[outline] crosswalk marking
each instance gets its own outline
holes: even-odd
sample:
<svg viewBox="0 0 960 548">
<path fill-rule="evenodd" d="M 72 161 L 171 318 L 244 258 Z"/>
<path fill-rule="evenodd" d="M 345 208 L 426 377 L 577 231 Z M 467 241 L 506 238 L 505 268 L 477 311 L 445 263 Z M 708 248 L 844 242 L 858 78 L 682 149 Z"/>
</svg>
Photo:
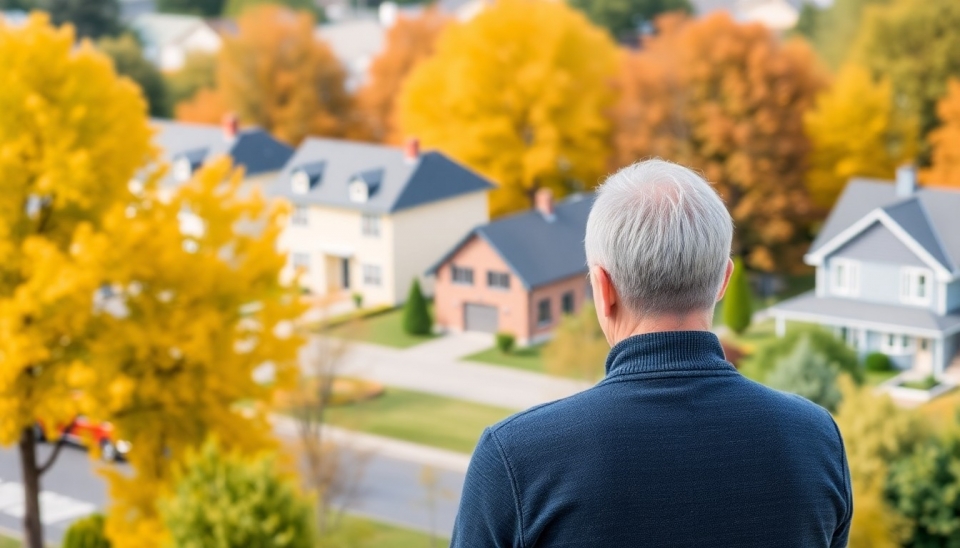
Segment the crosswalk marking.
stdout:
<svg viewBox="0 0 960 548">
<path fill-rule="evenodd" d="M 46 525 L 69 519 L 91 514 L 97 510 L 96 505 L 52 492 L 48 491 L 41 491 L 39 498 L 42 522 Z M 6 482 L 0 481 L 0 513 L 15 517 L 22 518 L 25 512 L 24 501 L 24 488 L 22 484 L 15 482 Z"/>
</svg>

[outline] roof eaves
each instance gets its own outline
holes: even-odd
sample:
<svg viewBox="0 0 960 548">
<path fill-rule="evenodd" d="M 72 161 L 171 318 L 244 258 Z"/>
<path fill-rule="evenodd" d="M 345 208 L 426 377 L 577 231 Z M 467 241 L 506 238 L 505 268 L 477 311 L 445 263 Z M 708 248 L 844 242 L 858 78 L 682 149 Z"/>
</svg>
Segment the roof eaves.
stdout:
<svg viewBox="0 0 960 548">
<path fill-rule="evenodd" d="M 494 242 L 484 232 L 482 227 L 478 227 L 475 231 L 477 235 L 486 241 L 488 244 L 507 265 L 510 270 L 517 276 L 524 288 L 528 291 L 532 290 L 533 287 L 529 280 L 525 279 L 515 265 L 511 263 Z"/>
<path fill-rule="evenodd" d="M 472 237 L 476 235 L 478 228 L 472 229 L 462 238 L 438 261 L 425 271 L 425 275 L 435 275 L 437 271 L 455 255 Z"/>
<path fill-rule="evenodd" d="M 953 264 L 951 257 L 946 253 L 946 249 L 935 224 L 933 222 L 925 205 L 923 200 L 918 199 L 917 202 L 922 213 L 931 229 L 932 233 L 940 252 L 949 264 L 943 265 L 950 270 L 953 277 L 955 280 L 960 274 L 960 269 L 957 268 L 957 265 Z"/>
</svg>

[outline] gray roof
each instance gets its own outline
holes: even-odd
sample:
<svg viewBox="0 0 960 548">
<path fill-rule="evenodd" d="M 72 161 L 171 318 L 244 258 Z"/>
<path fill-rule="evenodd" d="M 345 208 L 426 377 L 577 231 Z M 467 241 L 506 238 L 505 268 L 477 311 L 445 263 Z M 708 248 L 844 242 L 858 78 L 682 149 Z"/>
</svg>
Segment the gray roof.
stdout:
<svg viewBox="0 0 960 548">
<path fill-rule="evenodd" d="M 485 192 L 495 187 L 480 175 L 436 151 L 423 152 L 416 161 L 408 162 L 401 148 L 342 140 L 309 138 L 300 145 L 287 163 L 271 190 L 272 194 L 283 197 L 296 204 L 311 205 L 316 204 L 375 213 L 391 213 L 445 199 L 476 192 Z M 364 202 L 351 201 L 348 190 L 349 183 L 360 178 L 371 188 L 369 198 Z M 292 192 L 291 177 L 300 170 L 307 171 L 312 183 L 308 193 L 302 194 Z"/>
<path fill-rule="evenodd" d="M 259 128 L 249 128 L 240 130 L 234 139 L 228 140 L 219 126 L 187 123 L 166 120 L 154 119 L 150 122 L 156 130 L 154 141 L 161 149 L 163 157 L 167 162 L 173 162 L 182 157 L 186 157 L 196 166 L 218 155 L 228 155 L 236 166 L 244 166 L 246 177 L 280 170 L 293 154 L 293 148 L 277 140 L 264 130 Z"/>
<path fill-rule="evenodd" d="M 205 20 L 201 17 L 191 15 L 145 12 L 133 19 L 131 26 L 137 33 L 147 47 L 162 47 L 168 44 L 176 42 L 184 38 L 200 26 L 206 25 Z"/>
<path fill-rule="evenodd" d="M 433 274 L 448 261 L 460 248 L 474 237 L 481 237 L 498 253 L 520 280 L 525 288 L 530 289 L 587 272 L 584 240 L 587 219 L 594 200 L 592 195 L 576 194 L 556 204 L 554 217 L 550 220 L 535 210 L 504 217 L 476 228 L 465 236 L 443 259 L 428 271 Z"/>
<path fill-rule="evenodd" d="M 868 326 L 873 325 L 878 330 L 894 328 L 909 331 L 917 331 L 934 332 L 947 335 L 960 331 L 960 312 L 940 316 L 928 309 L 913 307 L 873 303 L 844 298 L 830 297 L 817 297 L 814 292 L 809 292 L 771 307 L 771 313 L 801 320 L 812 320 L 834 325 L 847 325 L 854 323 Z"/>
<path fill-rule="evenodd" d="M 847 185 L 816 239 L 811 246 L 809 252 L 814 253 L 848 228 L 875 210 L 882 209 L 940 264 L 949 271 L 956 273 L 960 264 L 960 191 L 930 187 L 922 187 L 909 197 L 898 196 L 892 182 L 868 179 L 853 179 Z"/>
</svg>

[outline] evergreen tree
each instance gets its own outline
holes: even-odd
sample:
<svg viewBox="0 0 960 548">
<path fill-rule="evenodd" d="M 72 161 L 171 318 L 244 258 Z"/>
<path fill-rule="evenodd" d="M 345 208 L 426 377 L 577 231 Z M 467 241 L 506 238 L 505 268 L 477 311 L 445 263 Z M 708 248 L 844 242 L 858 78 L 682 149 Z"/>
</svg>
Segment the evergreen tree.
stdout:
<svg viewBox="0 0 960 548">
<path fill-rule="evenodd" d="M 90 38 L 94 39 L 107 35 L 117 35 L 122 29 L 120 18 L 120 9 L 118 0 L 36 0 L 31 8 L 49 12 L 53 23 L 58 26 L 69 23 L 74 26 L 77 38 Z"/>
<path fill-rule="evenodd" d="M 734 260 L 734 268 L 723 303 L 723 321 L 725 325 L 736 333 L 741 334 L 750 326 L 753 312 L 752 307 L 751 291 L 746 271 L 741 258 L 737 256 Z"/>
<path fill-rule="evenodd" d="M 62 548 L 110 548 L 111 544 L 107 538 L 104 531 L 105 523 L 105 517 L 101 514 L 92 514 L 92 515 L 74 522 L 67 531 L 62 544 Z"/>
<path fill-rule="evenodd" d="M 419 280 L 414 279 L 409 292 L 407 300 L 404 306 L 403 315 L 403 327 L 406 332 L 413 335 L 426 335 L 430 334 L 432 327 L 432 322 L 426 300 L 423 295 L 420 287 Z"/>
</svg>

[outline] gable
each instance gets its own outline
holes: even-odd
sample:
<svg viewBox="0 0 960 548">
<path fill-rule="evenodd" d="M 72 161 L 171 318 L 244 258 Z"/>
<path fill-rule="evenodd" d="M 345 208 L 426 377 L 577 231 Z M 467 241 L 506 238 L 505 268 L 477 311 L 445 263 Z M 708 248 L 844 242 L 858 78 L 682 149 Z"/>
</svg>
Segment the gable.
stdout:
<svg viewBox="0 0 960 548">
<path fill-rule="evenodd" d="M 885 226 L 881 222 L 877 221 L 832 253 L 830 257 L 840 257 L 853 259 L 865 262 L 892 263 L 908 266 L 924 267 L 928 266 L 922 259 Z"/>
<path fill-rule="evenodd" d="M 509 272 L 516 277 L 516 273 L 489 242 L 474 233 L 470 236 L 440 263 L 434 269 L 434 273 L 451 265 L 473 268 L 475 280 L 480 280 L 488 270 L 503 272 Z"/>
</svg>

